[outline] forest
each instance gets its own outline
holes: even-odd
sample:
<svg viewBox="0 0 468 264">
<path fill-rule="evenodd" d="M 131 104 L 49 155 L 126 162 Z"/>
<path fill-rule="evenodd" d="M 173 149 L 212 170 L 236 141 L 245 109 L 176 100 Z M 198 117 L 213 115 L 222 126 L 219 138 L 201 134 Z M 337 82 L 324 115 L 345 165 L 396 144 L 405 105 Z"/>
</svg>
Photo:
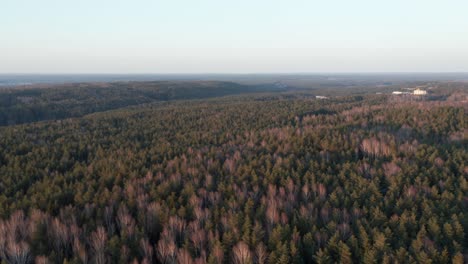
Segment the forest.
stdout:
<svg viewBox="0 0 468 264">
<path fill-rule="evenodd" d="M 18 124 L 46 120 L 52 120 L 73 117 L 80 117 L 91 113 L 115 109 L 129 106 L 155 102 L 188 99 L 206 98 L 236 94 L 279 90 L 259 84 L 247 86 L 231 82 L 209 81 L 157 81 L 153 82 L 111 82 L 89 83 L 70 83 L 49 85 L 45 84 L 41 85 L 0 89 L 0 126 Z"/>
<path fill-rule="evenodd" d="M 468 259 L 468 206 L 467 99 L 468 83 L 438 83 L 430 96 L 416 99 L 375 93 L 373 89 L 331 88 L 320 90 L 283 90 L 225 82 L 143 83 L 84 84 L 62 87 L 0 90 L 0 263 L 211 263 L 259 264 L 274 263 L 466 263 Z M 314 98 L 319 93 L 329 98 L 321 100 Z"/>
</svg>

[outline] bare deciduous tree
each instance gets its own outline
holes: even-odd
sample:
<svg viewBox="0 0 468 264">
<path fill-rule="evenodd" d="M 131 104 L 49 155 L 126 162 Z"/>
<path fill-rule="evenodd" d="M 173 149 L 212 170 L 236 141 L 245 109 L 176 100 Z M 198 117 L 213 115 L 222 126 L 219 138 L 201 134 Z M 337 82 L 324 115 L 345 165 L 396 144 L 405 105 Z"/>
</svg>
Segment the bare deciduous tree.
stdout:
<svg viewBox="0 0 468 264">
<path fill-rule="evenodd" d="M 71 245 L 70 237 L 70 233 L 68 227 L 64 224 L 62 224 L 58 218 L 54 218 L 51 222 L 48 229 L 49 233 L 50 240 L 51 240 L 53 245 L 56 252 L 62 252 L 67 253 Z"/>
<path fill-rule="evenodd" d="M 122 233 L 128 236 L 128 237 L 132 237 L 134 235 L 135 227 L 135 221 L 131 215 L 129 214 L 128 210 L 125 206 L 121 206 L 118 211 L 117 214 L 117 222 L 121 233 Z"/>
<path fill-rule="evenodd" d="M 38 256 L 36 257 L 34 262 L 37 264 L 48 264 L 49 262 L 48 258 L 44 256 Z"/>
<path fill-rule="evenodd" d="M 172 238 L 168 237 L 162 237 L 158 242 L 156 246 L 156 251 L 158 259 L 160 262 L 166 264 L 170 264 L 175 263 L 176 259 L 177 252 L 177 248 Z"/>
<path fill-rule="evenodd" d="M 177 253 L 177 263 L 180 264 L 193 264 L 194 262 L 189 252 L 186 250 L 182 248 L 183 249 L 179 249 Z"/>
<path fill-rule="evenodd" d="M 25 264 L 30 262 L 30 249 L 28 244 L 22 241 L 18 243 L 14 241 L 9 241 L 7 245 L 7 259 L 6 257 L 7 263 Z"/>
<path fill-rule="evenodd" d="M 73 244 L 73 253 L 80 259 L 82 263 L 86 264 L 88 262 L 88 258 L 85 246 L 82 244 L 78 238 L 75 238 Z"/>
<path fill-rule="evenodd" d="M 248 246 L 245 242 L 241 241 L 240 241 L 233 247 L 232 251 L 233 255 L 233 259 L 232 260 L 234 264 L 245 264 L 252 263 L 252 258 L 251 253 Z"/>
<path fill-rule="evenodd" d="M 152 263 L 153 257 L 153 249 L 151 245 L 148 240 L 149 239 L 143 239 L 143 237 L 140 241 L 140 247 L 142 254 L 147 261 L 148 259 L 148 263 Z"/>
<path fill-rule="evenodd" d="M 106 263 L 106 256 L 105 252 L 107 241 L 107 234 L 104 228 L 105 227 L 100 226 L 91 235 L 90 245 L 93 250 L 94 254 L 94 262 L 98 264 L 101 264 Z"/>
<path fill-rule="evenodd" d="M 255 249 L 255 263 L 258 264 L 265 264 L 267 260 L 268 255 L 266 247 L 262 244 L 264 243 L 259 243 Z"/>
</svg>

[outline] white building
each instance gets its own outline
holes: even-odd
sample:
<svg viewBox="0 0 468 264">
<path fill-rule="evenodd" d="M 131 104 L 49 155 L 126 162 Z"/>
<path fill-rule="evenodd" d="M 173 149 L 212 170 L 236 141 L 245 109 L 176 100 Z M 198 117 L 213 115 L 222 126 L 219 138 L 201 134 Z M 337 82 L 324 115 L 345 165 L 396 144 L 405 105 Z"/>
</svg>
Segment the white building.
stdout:
<svg viewBox="0 0 468 264">
<path fill-rule="evenodd" d="M 395 95 L 404 95 L 411 94 L 411 92 L 399 91 L 393 91 L 392 94 Z"/>
<path fill-rule="evenodd" d="M 415 95 L 426 95 L 427 93 L 427 91 L 426 90 L 422 90 L 418 88 L 414 90 L 413 93 Z"/>
</svg>

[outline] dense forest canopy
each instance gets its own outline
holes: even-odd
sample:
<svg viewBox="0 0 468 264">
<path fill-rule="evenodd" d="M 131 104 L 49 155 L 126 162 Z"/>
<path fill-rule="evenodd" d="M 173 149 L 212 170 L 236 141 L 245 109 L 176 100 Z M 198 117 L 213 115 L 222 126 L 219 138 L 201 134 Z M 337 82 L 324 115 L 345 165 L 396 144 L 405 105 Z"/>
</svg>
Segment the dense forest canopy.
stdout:
<svg viewBox="0 0 468 264">
<path fill-rule="evenodd" d="M 0 175 L 0 262 L 5 263 L 360 263 L 461 263 L 467 260 L 468 233 L 467 96 L 468 83 L 439 83 L 427 97 L 378 95 L 372 90 L 346 88 L 273 92 L 276 88 L 259 88 L 223 82 L 152 83 L 112 83 L 101 87 L 86 85 L 78 89 L 60 88 L 7 90 L 0 92 Z M 318 100 L 314 95 L 327 93 L 328 99 Z"/>
<path fill-rule="evenodd" d="M 207 81 L 188 82 L 184 81 L 159 81 L 155 82 L 123 82 L 101 83 L 78 83 L 47 85 L 37 85 L 40 89 L 33 85 L 19 88 L 0 89 L 0 125 L 10 125 L 45 120 L 61 119 L 71 117 L 78 117 L 95 112 L 110 110 L 128 106 L 154 102 L 187 99 L 205 98 L 235 94 L 277 90 L 277 88 L 266 87 L 262 85 L 243 85 L 231 82 Z"/>
</svg>

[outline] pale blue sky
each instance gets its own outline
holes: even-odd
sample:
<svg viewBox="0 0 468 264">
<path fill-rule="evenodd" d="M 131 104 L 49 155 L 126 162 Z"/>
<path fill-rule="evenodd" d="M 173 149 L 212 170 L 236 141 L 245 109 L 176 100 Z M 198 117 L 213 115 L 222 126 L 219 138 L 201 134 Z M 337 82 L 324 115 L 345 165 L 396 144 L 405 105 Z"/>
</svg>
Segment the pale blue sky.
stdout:
<svg viewBox="0 0 468 264">
<path fill-rule="evenodd" d="M 134 0 L 0 0 L 0 73 L 255 73 L 278 72 L 468 72 L 468 0 L 341 0 L 316 1 L 232 0 L 170 0 L 164 1 Z"/>
</svg>

